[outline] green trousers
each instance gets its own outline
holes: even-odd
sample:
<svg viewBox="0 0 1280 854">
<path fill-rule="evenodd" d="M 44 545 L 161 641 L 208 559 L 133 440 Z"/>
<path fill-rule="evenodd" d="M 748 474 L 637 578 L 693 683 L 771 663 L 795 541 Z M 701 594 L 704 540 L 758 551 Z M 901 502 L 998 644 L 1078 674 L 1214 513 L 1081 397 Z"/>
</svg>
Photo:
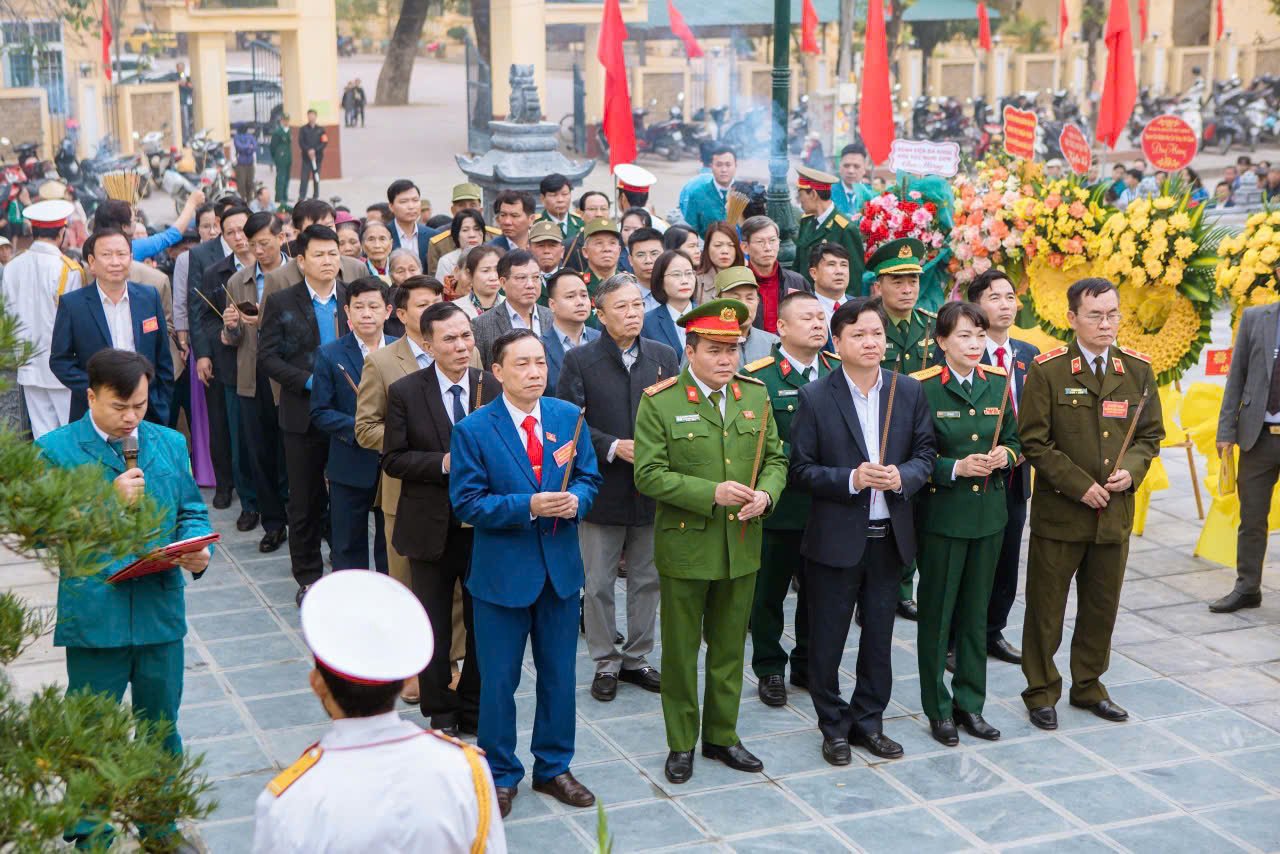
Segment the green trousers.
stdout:
<svg viewBox="0 0 1280 854">
<path fill-rule="evenodd" d="M 1026 606 L 1023 635 L 1023 670 L 1028 686 L 1021 694 L 1027 709 L 1056 705 L 1062 694 L 1062 678 L 1052 659 L 1061 644 L 1067 600 L 1074 576 L 1076 584 L 1077 613 L 1071 647 L 1071 702 L 1088 706 L 1110 697 L 1100 680 L 1108 668 L 1112 634 L 1119 604 L 1129 543 L 1107 544 L 1058 541 L 1031 533 L 1026 576 Z"/>
<path fill-rule="evenodd" d="M 274 202 L 278 205 L 287 202 L 289 198 L 288 189 L 292 165 L 291 160 L 284 163 L 277 164 L 275 170 L 275 189 Z"/>
<path fill-rule="evenodd" d="M 660 577 L 660 625 L 662 649 L 662 704 L 669 751 L 693 751 L 699 737 L 699 714 L 697 665 L 700 645 L 704 635 L 707 643 L 702 719 L 703 742 L 728 747 L 739 743 L 736 727 L 742 691 L 745 640 L 756 581 L 755 573 L 738 578 L 709 581 Z"/>
<path fill-rule="evenodd" d="M 914 580 L 917 570 L 918 560 L 903 567 L 899 588 L 898 599 L 899 602 L 904 602 L 915 598 L 913 589 L 914 585 Z"/>
<path fill-rule="evenodd" d="M 952 718 L 953 707 L 972 714 L 981 714 L 985 700 L 987 644 L 987 615 L 995 571 L 1003 540 L 1003 532 L 976 539 L 965 539 L 921 532 L 919 536 L 918 559 L 920 582 L 916 595 L 919 612 L 917 645 L 923 710 L 931 721 Z M 954 701 L 944 681 L 946 656 L 950 630 L 954 620 L 955 630 L 956 668 L 952 684 Z"/>
<path fill-rule="evenodd" d="M 785 673 L 788 657 L 781 644 L 785 621 L 784 604 L 793 576 L 799 574 L 803 561 L 800 555 L 800 544 L 804 530 L 780 530 L 765 528 L 762 536 L 761 567 L 758 573 L 750 618 L 750 627 L 753 649 L 752 668 L 757 679 Z M 795 621 L 796 645 L 790 657 L 793 676 L 807 682 L 808 616 L 805 612 L 806 598 L 802 592 L 798 600 Z"/>
</svg>

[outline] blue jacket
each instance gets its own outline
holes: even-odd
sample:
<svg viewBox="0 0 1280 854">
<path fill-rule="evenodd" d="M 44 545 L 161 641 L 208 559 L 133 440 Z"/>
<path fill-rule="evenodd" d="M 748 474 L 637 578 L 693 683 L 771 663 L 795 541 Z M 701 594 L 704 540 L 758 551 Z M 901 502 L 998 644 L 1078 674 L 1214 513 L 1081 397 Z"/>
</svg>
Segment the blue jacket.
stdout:
<svg viewBox="0 0 1280 854">
<path fill-rule="evenodd" d="M 70 420 L 75 421 L 87 412 L 88 361 L 96 352 L 113 346 L 97 286 L 89 286 L 63 294 L 56 311 L 49 353 L 50 368 L 61 383 L 72 391 Z M 149 417 L 158 423 L 168 423 L 174 383 L 174 375 L 165 316 L 159 293 L 155 288 L 128 282 L 127 289 L 133 325 L 134 350 L 152 363 L 156 373 L 149 390 Z"/>
<path fill-rule="evenodd" d="M 859 216 L 862 208 L 867 201 L 877 195 L 869 183 L 861 183 L 854 186 L 852 193 L 847 190 L 842 182 L 837 182 L 832 188 L 831 199 L 837 211 L 851 218 Z"/>
<path fill-rule="evenodd" d="M 141 262 L 158 255 L 182 241 L 182 233 L 175 227 L 171 225 L 156 234 L 131 240 L 131 251 L 133 259 Z"/>
<path fill-rule="evenodd" d="M 685 215 L 686 222 L 700 237 L 704 236 L 708 227 L 714 222 L 726 220 L 726 200 L 721 197 L 719 188 L 713 178 L 691 187 L 687 204 L 688 211 Z"/>
<path fill-rule="evenodd" d="M 427 257 L 429 249 L 430 239 L 440 233 L 439 229 L 434 229 L 419 223 L 417 227 L 417 245 L 420 264 L 424 272 L 427 268 Z M 400 248 L 400 241 L 399 226 L 393 223 L 390 228 L 393 245 L 393 250 Z"/>
<path fill-rule="evenodd" d="M 678 207 L 685 222 L 689 223 L 690 212 L 689 201 L 694 191 L 703 185 L 715 181 L 709 165 L 700 167 L 700 172 L 684 184 L 681 189 L 678 199 Z"/>
<path fill-rule="evenodd" d="M 675 323 L 665 304 L 660 306 L 645 313 L 641 333 L 641 337 L 660 342 L 670 347 L 675 351 L 679 366 L 683 367 L 686 362 L 685 346 L 681 343 Z"/>
<path fill-rule="evenodd" d="M 342 337 L 318 348 L 314 364 L 310 400 L 311 423 L 330 436 L 326 474 L 329 480 L 358 488 L 372 488 L 377 481 L 379 469 L 379 453 L 360 447 L 354 436 L 354 415 L 356 411 L 356 392 L 343 376 L 343 372 L 359 388 L 364 360 L 354 333 L 348 333 Z M 384 343 L 391 343 L 394 339 L 384 336 Z"/>
<path fill-rule="evenodd" d="M 457 517 L 475 528 L 467 587 L 474 598 L 508 608 L 528 607 L 535 602 L 549 579 L 560 599 L 575 595 L 584 584 L 584 570 L 578 540 L 578 522 L 588 514 L 602 481 L 589 434 L 584 424 L 568 489 L 579 498 L 577 519 L 530 518 L 530 502 L 535 491 L 560 492 L 565 468 L 556 462 L 555 451 L 572 442 L 579 411 L 575 405 L 548 396 L 541 399 L 543 426 L 543 471 L 540 484 L 535 478 L 526 451 L 523 435 L 517 431 L 501 396 L 457 423 L 452 432 L 449 495 Z"/>
<path fill-rule="evenodd" d="M 54 644 L 60 646 L 111 648 L 178 641 L 187 634 L 183 570 L 176 568 L 112 585 L 104 579 L 138 557 L 132 556 L 115 563 L 95 576 L 64 578 L 59 583 Z M 143 420 L 138 427 L 139 466 L 146 475 L 145 491 L 166 514 L 152 548 L 213 532 L 205 504 L 193 477 L 185 437 L 175 431 Z M 36 443 L 48 463 L 65 469 L 85 464 L 97 465 L 104 479 L 113 480 L 125 471 L 123 458 L 97 435 L 89 414 L 41 437 Z"/>
<path fill-rule="evenodd" d="M 554 392 L 558 385 L 558 380 L 566 351 L 558 333 L 553 325 L 549 325 L 541 337 L 546 351 L 547 373 L 547 389 L 549 394 Z M 600 330 L 589 327 L 584 327 L 580 342 L 578 346 L 582 346 L 598 339 L 601 334 Z"/>
</svg>

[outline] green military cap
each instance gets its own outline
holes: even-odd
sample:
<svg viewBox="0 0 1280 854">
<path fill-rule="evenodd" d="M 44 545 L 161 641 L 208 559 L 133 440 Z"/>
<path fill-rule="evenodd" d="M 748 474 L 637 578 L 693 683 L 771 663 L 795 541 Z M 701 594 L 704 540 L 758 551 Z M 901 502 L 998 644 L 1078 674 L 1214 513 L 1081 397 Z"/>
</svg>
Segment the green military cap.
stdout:
<svg viewBox="0 0 1280 854">
<path fill-rule="evenodd" d="M 563 243 L 563 237 L 559 225 L 549 220 L 541 220 L 534 223 L 530 230 L 529 239 L 530 243 L 549 241 L 553 241 L 559 243 Z"/>
<path fill-rule="evenodd" d="M 913 238 L 903 238 L 882 243 L 867 259 L 867 267 L 877 275 L 923 273 L 922 265 L 926 250 L 922 242 Z"/>
<path fill-rule="evenodd" d="M 715 276 L 714 285 L 717 295 L 722 294 L 727 290 L 743 285 L 749 285 L 758 289 L 759 285 L 754 274 L 748 266 L 731 266 L 722 270 Z"/>
<path fill-rule="evenodd" d="M 477 184 L 467 182 L 455 185 L 452 190 L 452 196 L 451 201 L 454 203 L 467 200 L 482 200 L 483 196 L 482 190 Z"/>
<path fill-rule="evenodd" d="M 832 186 L 839 182 L 839 178 L 835 175 L 805 166 L 797 166 L 797 186 L 802 189 L 821 190 L 830 190 Z"/>
<path fill-rule="evenodd" d="M 741 335 L 741 326 L 746 323 L 749 315 L 747 307 L 740 301 L 726 298 L 708 301 L 692 309 L 676 321 L 677 325 L 684 327 L 686 331 L 710 338 L 736 341 Z"/>
<path fill-rule="evenodd" d="M 615 235 L 621 238 L 620 229 L 617 223 L 611 219 L 606 217 L 591 219 L 586 223 L 583 230 L 585 237 L 590 237 L 598 233 L 607 232 Z"/>
</svg>

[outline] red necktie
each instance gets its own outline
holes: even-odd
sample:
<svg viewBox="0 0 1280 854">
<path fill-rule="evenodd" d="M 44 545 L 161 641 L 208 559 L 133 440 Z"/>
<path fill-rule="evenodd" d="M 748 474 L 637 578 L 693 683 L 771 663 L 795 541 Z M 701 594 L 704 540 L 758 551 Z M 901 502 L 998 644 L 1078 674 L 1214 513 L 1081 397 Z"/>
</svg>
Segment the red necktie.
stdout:
<svg viewBox="0 0 1280 854">
<path fill-rule="evenodd" d="M 1003 344 L 995 352 L 997 367 L 1005 368 L 1005 352 Z M 1017 414 L 1017 406 L 1016 397 L 1013 393 L 1013 384 L 1011 379 L 1009 387 L 1010 401 L 1015 418 Z"/>
<path fill-rule="evenodd" d="M 537 420 L 534 416 L 528 414 L 521 424 L 526 434 L 526 449 L 536 480 L 540 485 L 543 459 L 543 447 L 541 442 L 538 438 L 536 430 Z"/>
</svg>

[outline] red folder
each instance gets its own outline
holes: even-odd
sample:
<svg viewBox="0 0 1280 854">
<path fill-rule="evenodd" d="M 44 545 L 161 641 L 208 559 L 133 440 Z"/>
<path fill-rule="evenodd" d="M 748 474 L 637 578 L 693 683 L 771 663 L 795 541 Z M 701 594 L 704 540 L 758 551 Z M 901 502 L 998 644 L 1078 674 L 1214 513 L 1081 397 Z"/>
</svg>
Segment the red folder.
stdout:
<svg viewBox="0 0 1280 854">
<path fill-rule="evenodd" d="M 222 535 L 214 533 L 182 540 L 156 549 L 141 557 L 108 577 L 107 582 L 113 584 L 167 570 L 176 567 L 175 558 L 197 551 L 220 541 Z"/>
</svg>

